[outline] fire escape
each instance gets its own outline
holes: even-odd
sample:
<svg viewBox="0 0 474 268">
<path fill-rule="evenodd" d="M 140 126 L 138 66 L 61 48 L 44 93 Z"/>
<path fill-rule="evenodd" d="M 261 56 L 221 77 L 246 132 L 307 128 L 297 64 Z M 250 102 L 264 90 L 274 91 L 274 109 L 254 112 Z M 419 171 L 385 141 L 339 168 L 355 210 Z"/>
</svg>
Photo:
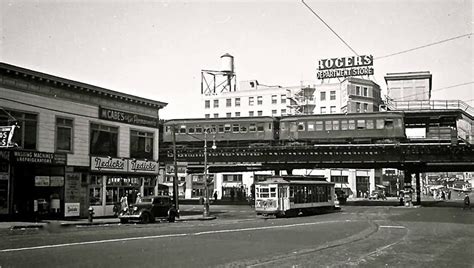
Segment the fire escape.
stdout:
<svg viewBox="0 0 474 268">
<path fill-rule="evenodd" d="M 289 103 L 287 107 L 289 108 L 288 114 L 295 115 L 309 114 L 313 114 L 316 104 L 314 97 L 315 87 L 309 86 L 302 86 L 296 89 L 287 89 L 287 99 Z"/>
</svg>

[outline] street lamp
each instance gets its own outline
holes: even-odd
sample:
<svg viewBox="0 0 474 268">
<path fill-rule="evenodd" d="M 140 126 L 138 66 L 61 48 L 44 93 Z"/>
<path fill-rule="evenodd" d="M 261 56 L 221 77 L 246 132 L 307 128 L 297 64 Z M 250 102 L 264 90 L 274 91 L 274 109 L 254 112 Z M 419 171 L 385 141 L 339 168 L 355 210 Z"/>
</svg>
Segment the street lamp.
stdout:
<svg viewBox="0 0 474 268">
<path fill-rule="evenodd" d="M 205 195 L 203 216 L 208 218 L 209 214 L 209 203 L 208 174 L 207 152 L 207 134 L 209 130 L 210 129 L 206 129 L 204 132 L 204 175 L 205 191 Z M 212 149 L 216 149 L 215 141 L 215 137 L 214 136 L 213 141 Z"/>
</svg>

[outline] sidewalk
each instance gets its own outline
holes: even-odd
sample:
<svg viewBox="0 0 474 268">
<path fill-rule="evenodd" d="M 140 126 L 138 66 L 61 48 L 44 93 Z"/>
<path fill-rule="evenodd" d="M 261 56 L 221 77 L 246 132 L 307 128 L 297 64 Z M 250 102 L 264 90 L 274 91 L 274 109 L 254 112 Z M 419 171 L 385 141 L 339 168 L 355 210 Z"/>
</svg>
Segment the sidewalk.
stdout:
<svg viewBox="0 0 474 268">
<path fill-rule="evenodd" d="M 109 218 L 94 218 L 92 223 L 87 220 L 89 219 L 74 219 L 52 220 L 45 220 L 38 222 L 26 222 L 12 221 L 0 222 L 0 230 L 4 230 L 8 229 L 12 230 L 33 229 L 40 229 L 44 228 L 48 226 L 59 226 L 63 227 L 74 226 L 80 226 L 101 225 L 120 224 L 120 220 L 117 218 Z M 203 217 L 203 215 L 184 215 L 179 218 L 176 218 L 176 222 L 194 221 L 198 221 L 213 220 L 217 218 L 215 216 Z"/>
</svg>

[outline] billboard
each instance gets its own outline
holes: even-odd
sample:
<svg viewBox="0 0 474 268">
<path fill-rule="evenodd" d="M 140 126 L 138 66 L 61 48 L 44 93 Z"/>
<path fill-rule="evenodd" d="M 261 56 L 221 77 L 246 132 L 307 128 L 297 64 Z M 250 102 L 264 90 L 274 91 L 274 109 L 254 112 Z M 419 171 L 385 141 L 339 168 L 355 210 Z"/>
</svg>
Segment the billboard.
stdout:
<svg viewBox="0 0 474 268">
<path fill-rule="evenodd" d="M 345 57 L 339 58 L 321 59 L 318 63 L 318 67 L 317 78 L 320 79 L 336 78 L 343 77 L 372 75 L 374 75 L 373 62 L 373 55 L 360 55 L 362 56 Z"/>
</svg>

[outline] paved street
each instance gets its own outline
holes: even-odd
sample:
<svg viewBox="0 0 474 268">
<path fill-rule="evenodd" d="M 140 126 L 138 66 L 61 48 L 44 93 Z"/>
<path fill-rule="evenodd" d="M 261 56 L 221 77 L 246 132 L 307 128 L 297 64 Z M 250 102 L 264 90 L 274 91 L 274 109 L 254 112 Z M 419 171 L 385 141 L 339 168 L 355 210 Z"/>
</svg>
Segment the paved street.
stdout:
<svg viewBox="0 0 474 268">
<path fill-rule="evenodd" d="M 59 228 L 51 226 L 41 229 L 13 230 L 3 235 L 0 245 L 0 267 L 7 267 L 200 267 L 339 267 L 354 266 L 377 267 L 383 266 L 396 267 L 472 267 L 474 263 L 474 213 L 454 207 L 433 207 L 411 208 L 388 206 L 345 206 L 342 212 L 304 217 L 277 219 L 256 218 L 249 206 L 215 206 L 210 209 L 219 216 L 214 221 L 186 221 L 174 223 L 136 224 L 113 224 Z M 180 209 L 199 212 L 201 207 L 188 205 Z"/>
</svg>

